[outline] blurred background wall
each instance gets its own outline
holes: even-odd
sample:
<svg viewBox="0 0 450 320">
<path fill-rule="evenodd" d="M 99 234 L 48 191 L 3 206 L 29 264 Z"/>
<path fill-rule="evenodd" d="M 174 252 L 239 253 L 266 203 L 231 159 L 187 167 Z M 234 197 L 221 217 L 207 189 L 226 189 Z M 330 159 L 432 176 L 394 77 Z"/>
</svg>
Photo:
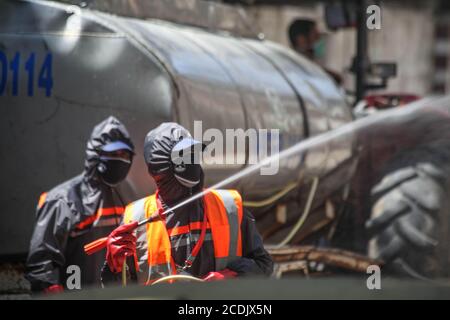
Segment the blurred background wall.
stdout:
<svg viewBox="0 0 450 320">
<path fill-rule="evenodd" d="M 381 61 L 388 61 L 397 62 L 398 66 L 396 78 L 389 80 L 389 85 L 386 91 L 412 93 L 423 95 L 450 93 L 450 71 L 447 67 L 450 62 L 450 10 L 449 1 L 432 0 L 428 1 L 411 0 L 409 1 L 391 0 L 378 1 L 381 8 L 381 30 L 369 30 L 369 56 L 372 62 Z M 327 30 L 324 20 L 324 1 L 264 1 L 253 0 L 250 5 L 244 5 L 248 13 L 260 27 L 266 39 L 290 46 L 286 31 L 293 20 L 299 18 L 311 18 L 317 22 L 320 30 L 326 39 L 326 53 L 322 62 L 324 66 L 341 74 L 343 78 L 345 87 L 349 90 L 353 88 L 354 76 L 348 71 L 355 53 L 356 34 L 355 29 L 347 29 L 334 32 Z"/>
</svg>

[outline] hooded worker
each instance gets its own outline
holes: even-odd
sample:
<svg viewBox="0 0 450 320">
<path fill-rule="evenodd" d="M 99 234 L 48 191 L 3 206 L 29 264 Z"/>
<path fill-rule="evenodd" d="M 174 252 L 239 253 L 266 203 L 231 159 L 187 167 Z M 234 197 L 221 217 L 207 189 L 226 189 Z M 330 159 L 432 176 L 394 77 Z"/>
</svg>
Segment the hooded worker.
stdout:
<svg viewBox="0 0 450 320">
<path fill-rule="evenodd" d="M 124 225 L 115 230 L 108 238 L 106 261 L 102 276 L 105 283 L 112 280 L 122 269 L 123 263 L 127 256 L 134 256 L 137 281 L 142 284 L 150 284 L 161 277 L 177 274 L 187 274 L 207 280 L 221 279 L 244 275 L 270 275 L 273 269 L 272 259 L 263 246 L 262 239 L 256 228 L 254 219 L 250 213 L 243 209 L 241 196 L 236 190 L 213 190 L 193 201 L 172 210 L 174 206 L 203 190 L 203 171 L 198 160 L 204 147 L 200 142 L 193 140 L 189 132 L 183 127 L 175 123 L 164 123 L 146 135 L 144 147 L 144 156 L 150 173 L 157 185 L 156 193 L 128 205 L 124 215 Z M 152 222 L 139 226 L 137 222 L 150 218 Z"/>
<path fill-rule="evenodd" d="M 104 260 L 102 256 L 85 257 L 83 246 L 94 239 L 107 235 L 119 225 L 126 205 L 123 201 L 115 186 L 125 179 L 130 169 L 134 152 L 134 146 L 124 125 L 114 117 L 110 116 L 94 128 L 87 145 L 85 165 L 83 173 L 57 186 L 51 190 L 41 195 L 37 209 L 37 222 L 31 240 L 29 253 L 27 261 L 27 273 L 26 277 L 31 283 L 33 291 L 60 292 L 66 285 L 66 279 L 79 267 L 81 288 L 90 285 L 100 284 L 99 274 Z M 71 265 L 77 266 L 68 270 Z"/>
</svg>

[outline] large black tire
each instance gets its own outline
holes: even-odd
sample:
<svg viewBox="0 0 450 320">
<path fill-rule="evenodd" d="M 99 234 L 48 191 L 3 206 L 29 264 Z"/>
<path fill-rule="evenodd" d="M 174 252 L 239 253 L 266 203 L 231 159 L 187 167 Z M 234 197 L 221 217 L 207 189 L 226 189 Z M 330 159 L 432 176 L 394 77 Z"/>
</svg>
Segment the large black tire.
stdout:
<svg viewBox="0 0 450 320">
<path fill-rule="evenodd" d="M 449 212 L 450 195 L 449 182 L 450 172 L 449 168 L 450 158 L 447 146 L 432 145 L 416 149 L 393 160 L 390 164 L 386 174 L 383 178 L 372 190 L 373 205 L 370 219 L 366 223 L 369 235 L 368 253 L 371 258 L 379 259 L 385 262 L 384 270 L 397 275 L 404 275 L 426 279 L 449 276 L 450 237 Z"/>
</svg>

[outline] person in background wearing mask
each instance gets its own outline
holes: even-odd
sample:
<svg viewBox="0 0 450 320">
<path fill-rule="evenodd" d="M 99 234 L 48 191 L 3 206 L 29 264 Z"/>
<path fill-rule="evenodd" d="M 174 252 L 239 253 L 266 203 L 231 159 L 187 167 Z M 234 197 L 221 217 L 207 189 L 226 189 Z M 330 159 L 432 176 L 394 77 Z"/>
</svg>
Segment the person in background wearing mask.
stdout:
<svg viewBox="0 0 450 320">
<path fill-rule="evenodd" d="M 88 257 L 84 254 L 83 245 L 97 238 L 106 236 L 120 224 L 125 205 L 115 187 L 119 183 L 125 179 L 131 166 L 134 153 L 134 146 L 124 125 L 114 117 L 111 116 L 95 127 L 87 144 L 85 167 L 83 173 L 57 186 L 51 190 L 42 194 L 37 207 L 37 222 L 31 240 L 27 264 L 27 271 L 26 278 L 30 281 L 33 291 L 50 293 L 63 291 L 66 284 L 68 266 L 75 265 L 80 267 L 81 275 L 81 287 L 100 284 L 99 274 L 104 261 L 102 255 Z"/>
<path fill-rule="evenodd" d="M 319 32 L 316 24 L 314 21 L 307 19 L 297 19 L 292 22 L 288 31 L 289 38 L 292 48 L 299 53 L 305 56 L 309 59 L 317 63 L 323 56 L 325 52 L 325 43 Z M 337 73 L 322 66 L 322 67 L 335 81 L 338 85 L 342 85 L 342 77 Z"/>
<path fill-rule="evenodd" d="M 269 276 L 273 270 L 273 261 L 263 246 L 262 239 L 256 228 L 254 219 L 250 213 L 243 209 L 241 196 L 236 190 L 214 190 L 191 202 L 174 210 L 169 209 L 203 190 L 204 178 L 203 171 L 198 160 L 204 147 L 201 143 L 192 139 L 190 133 L 183 127 L 175 123 L 164 123 L 147 134 L 144 145 L 144 156 L 150 173 L 157 185 L 156 193 L 128 205 L 124 215 L 124 224 L 112 232 L 108 239 L 106 259 L 102 274 L 103 283 L 118 281 L 124 261 L 128 256 L 134 256 L 135 279 L 141 284 L 150 284 L 159 278 L 169 275 L 186 274 L 202 278 L 206 281 L 223 279 L 246 275 L 256 275 Z M 138 227 L 136 223 L 152 216 L 152 222 Z"/>
</svg>

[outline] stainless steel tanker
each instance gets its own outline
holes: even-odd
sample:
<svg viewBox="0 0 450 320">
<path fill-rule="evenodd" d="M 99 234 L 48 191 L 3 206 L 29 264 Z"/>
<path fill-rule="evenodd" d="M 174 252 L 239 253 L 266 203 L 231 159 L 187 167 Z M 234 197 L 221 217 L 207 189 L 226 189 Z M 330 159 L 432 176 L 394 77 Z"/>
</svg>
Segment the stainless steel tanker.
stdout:
<svg viewBox="0 0 450 320">
<path fill-rule="evenodd" d="M 280 129 L 280 149 L 284 149 L 304 139 L 333 129 L 352 121 L 351 110 L 342 91 L 322 69 L 290 50 L 260 38 L 251 25 L 241 24 L 241 31 L 226 27 L 237 25 L 241 12 L 217 4 L 188 1 L 184 5 L 176 1 L 159 2 L 97 1 L 85 8 L 46 1 L 7 1 L 0 2 L 0 120 L 2 179 L 0 230 L 0 255 L 24 254 L 27 250 L 34 222 L 35 208 L 40 193 L 82 171 L 86 139 L 94 125 L 109 115 L 114 115 L 126 124 L 137 147 L 137 156 L 128 179 L 121 189 L 130 201 L 153 191 L 142 156 L 142 146 L 145 134 L 163 121 L 175 121 L 194 131 L 194 121 L 201 120 L 203 131 L 211 128 L 224 129 Z M 286 186 L 295 185 L 294 198 L 300 193 L 302 200 L 308 194 L 310 180 L 315 177 L 322 181 L 313 206 L 321 206 L 334 196 L 341 197 L 355 168 L 353 136 L 323 145 L 294 160 L 281 162 L 279 173 L 273 176 L 254 175 L 241 179 L 232 186 L 239 189 L 250 206 L 257 207 L 259 202 L 264 209 L 254 209 L 260 227 L 269 244 L 282 239 L 300 214 L 300 205 L 281 207 L 265 200 L 286 190 Z M 235 173 L 250 164 L 236 165 L 205 165 L 209 185 Z M 323 218 L 312 215 L 309 220 L 319 228 L 331 221 L 333 217 Z M 184 10 L 183 6 L 189 6 L 190 13 L 181 15 L 187 24 L 173 19 L 175 10 Z M 204 25 L 198 17 L 208 17 L 214 10 L 215 18 Z M 116 12 L 108 12 L 102 8 L 116 8 Z M 328 202 L 327 209 L 319 212 L 330 214 Z M 228 10 L 227 16 L 219 11 Z M 231 16 L 234 20 L 220 19 Z"/>
</svg>

